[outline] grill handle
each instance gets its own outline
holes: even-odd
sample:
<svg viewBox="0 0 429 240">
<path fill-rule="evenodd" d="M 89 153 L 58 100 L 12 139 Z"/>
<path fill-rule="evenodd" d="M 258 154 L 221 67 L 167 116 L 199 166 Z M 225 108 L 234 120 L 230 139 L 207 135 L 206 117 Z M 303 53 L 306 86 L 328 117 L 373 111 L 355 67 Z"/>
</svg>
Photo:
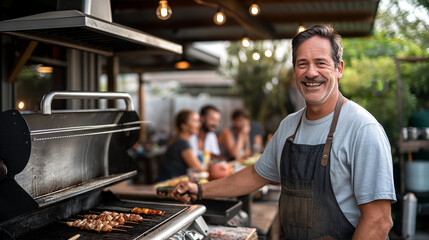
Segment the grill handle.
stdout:
<svg viewBox="0 0 429 240">
<path fill-rule="evenodd" d="M 52 111 L 51 104 L 54 99 L 124 99 L 126 104 L 127 111 L 134 111 L 134 105 L 132 101 L 131 95 L 127 93 L 111 92 L 78 92 L 72 91 L 74 92 L 66 91 L 51 91 L 43 96 L 41 103 L 41 113 L 44 115 L 51 115 Z"/>
</svg>

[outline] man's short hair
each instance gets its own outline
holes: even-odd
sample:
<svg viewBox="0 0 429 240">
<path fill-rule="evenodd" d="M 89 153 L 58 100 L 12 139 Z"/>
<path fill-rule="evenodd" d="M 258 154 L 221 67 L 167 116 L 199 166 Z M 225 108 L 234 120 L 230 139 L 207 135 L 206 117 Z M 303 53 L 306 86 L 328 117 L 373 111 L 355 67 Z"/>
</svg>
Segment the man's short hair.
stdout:
<svg viewBox="0 0 429 240">
<path fill-rule="evenodd" d="M 237 109 L 233 111 L 231 117 L 234 120 L 241 117 L 248 119 L 249 119 L 249 112 L 245 109 Z"/>
<path fill-rule="evenodd" d="M 203 106 L 200 110 L 200 116 L 205 116 L 207 115 L 209 110 L 212 110 L 217 112 L 220 113 L 220 110 L 213 105 L 209 105 L 211 104 Z"/>
<path fill-rule="evenodd" d="M 333 60 L 336 68 L 341 61 L 342 61 L 343 47 L 341 40 L 341 36 L 329 25 L 316 25 L 296 35 L 292 40 L 292 50 L 293 60 L 292 58 L 293 65 L 295 65 L 297 56 L 297 50 L 300 45 L 305 41 L 315 36 L 318 36 L 329 40 L 331 45 L 331 56 Z"/>
</svg>

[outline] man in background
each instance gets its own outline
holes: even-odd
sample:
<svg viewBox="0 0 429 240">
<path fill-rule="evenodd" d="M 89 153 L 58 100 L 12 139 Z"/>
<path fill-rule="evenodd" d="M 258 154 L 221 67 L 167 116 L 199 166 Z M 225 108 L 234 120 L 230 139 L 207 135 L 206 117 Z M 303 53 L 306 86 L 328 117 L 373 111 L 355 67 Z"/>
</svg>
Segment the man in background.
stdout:
<svg viewBox="0 0 429 240">
<path fill-rule="evenodd" d="M 220 154 L 219 146 L 216 134 L 215 132 L 218 128 L 221 116 L 219 109 L 212 105 L 206 105 L 201 108 L 200 112 L 200 116 L 201 126 L 199 133 L 196 135 L 192 135 L 189 141 L 195 155 L 202 160 L 202 156 L 204 151 L 208 151 L 212 154 L 219 156 Z"/>
<path fill-rule="evenodd" d="M 249 157 L 255 153 L 261 153 L 263 149 L 263 140 L 265 133 L 264 129 L 260 123 L 254 121 L 250 121 L 250 117 L 248 111 L 244 109 L 237 109 L 233 111 L 231 118 L 232 120 L 232 126 L 223 130 L 219 136 L 218 139 L 222 154 L 226 156 L 227 160 L 240 159 Z"/>
</svg>

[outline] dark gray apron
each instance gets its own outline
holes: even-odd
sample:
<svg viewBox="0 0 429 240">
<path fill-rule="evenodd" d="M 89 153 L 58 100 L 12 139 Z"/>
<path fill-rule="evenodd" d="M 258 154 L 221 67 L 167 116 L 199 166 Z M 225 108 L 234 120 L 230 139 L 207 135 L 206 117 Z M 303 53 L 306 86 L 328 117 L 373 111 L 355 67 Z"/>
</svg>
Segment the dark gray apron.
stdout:
<svg viewBox="0 0 429 240">
<path fill-rule="evenodd" d="M 327 138 L 326 144 L 315 145 L 295 144 L 293 142 L 302 120 L 301 118 L 293 135 L 288 137 L 284 146 L 281 158 L 281 175 L 282 193 L 279 201 L 282 224 L 286 239 L 351 239 L 353 235 L 355 228 L 347 219 L 337 203 L 332 187 L 330 177 L 330 165 L 329 158 L 333 135 L 335 131 L 339 115 L 342 106 L 343 98 L 340 92 L 336 105 L 333 119 L 331 125 L 330 131 Z"/>
</svg>

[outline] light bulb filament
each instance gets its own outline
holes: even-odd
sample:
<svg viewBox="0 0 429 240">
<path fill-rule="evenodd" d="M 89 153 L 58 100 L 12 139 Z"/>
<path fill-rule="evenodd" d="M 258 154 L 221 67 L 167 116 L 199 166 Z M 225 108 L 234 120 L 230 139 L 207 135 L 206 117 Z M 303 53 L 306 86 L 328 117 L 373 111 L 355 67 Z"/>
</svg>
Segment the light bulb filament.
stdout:
<svg viewBox="0 0 429 240">
<path fill-rule="evenodd" d="M 255 3 L 251 5 L 249 9 L 250 14 L 254 16 L 258 15 L 260 13 L 260 9 L 258 5 L 258 4 Z"/>
<path fill-rule="evenodd" d="M 166 20 L 170 18 L 172 14 L 172 11 L 166 0 L 160 0 L 159 3 L 159 5 L 156 11 L 156 14 L 158 18 L 162 20 Z"/>
<path fill-rule="evenodd" d="M 224 13 L 220 10 L 219 9 L 215 15 L 214 14 L 214 19 L 213 19 L 215 23 L 215 24 L 220 25 L 224 24 L 226 21 L 226 17 Z"/>
<path fill-rule="evenodd" d="M 242 39 L 241 45 L 242 43 L 242 46 L 246 48 L 250 46 L 250 42 L 249 38 L 245 37 Z"/>
</svg>

